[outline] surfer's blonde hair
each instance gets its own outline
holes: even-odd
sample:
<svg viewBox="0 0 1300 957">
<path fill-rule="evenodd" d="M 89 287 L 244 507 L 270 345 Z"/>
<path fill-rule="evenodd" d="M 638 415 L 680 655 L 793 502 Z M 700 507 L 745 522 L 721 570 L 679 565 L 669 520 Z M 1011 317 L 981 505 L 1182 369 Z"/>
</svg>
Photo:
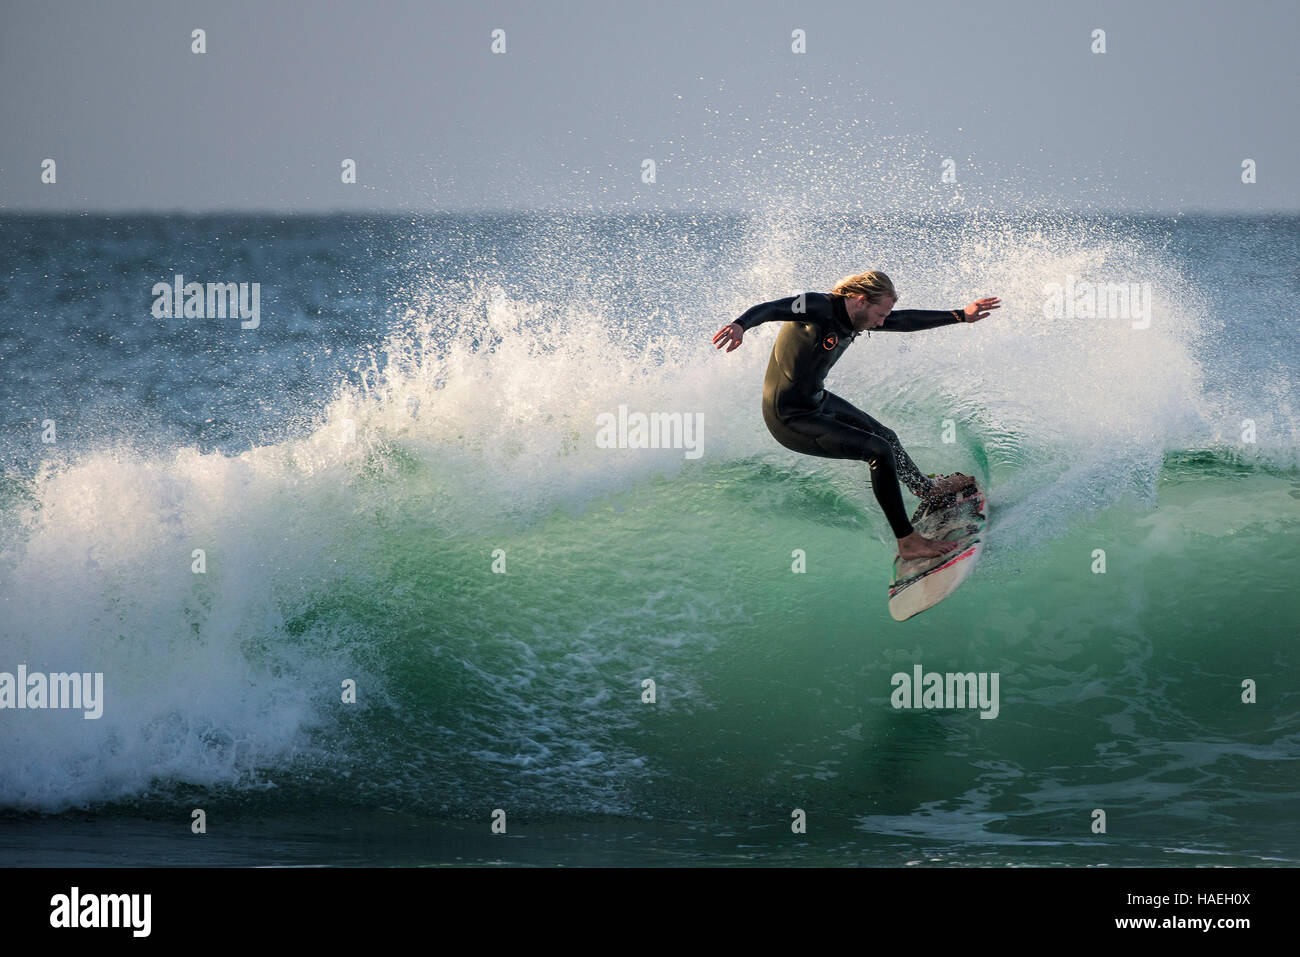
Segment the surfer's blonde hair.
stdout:
<svg viewBox="0 0 1300 957">
<path fill-rule="evenodd" d="M 868 303 L 875 304 L 887 296 L 897 301 L 898 297 L 893 284 L 889 277 L 880 271 L 872 270 L 842 278 L 832 290 L 832 294 L 839 296 L 866 295 Z"/>
</svg>

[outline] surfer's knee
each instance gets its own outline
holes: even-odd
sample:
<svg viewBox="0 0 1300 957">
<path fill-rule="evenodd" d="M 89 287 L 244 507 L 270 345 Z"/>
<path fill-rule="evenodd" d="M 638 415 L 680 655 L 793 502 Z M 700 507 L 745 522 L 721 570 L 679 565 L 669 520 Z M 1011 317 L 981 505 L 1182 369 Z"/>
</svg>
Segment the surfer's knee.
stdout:
<svg viewBox="0 0 1300 957">
<path fill-rule="evenodd" d="M 889 443 L 879 436 L 869 435 L 863 439 L 861 444 L 862 450 L 862 458 L 869 464 L 873 471 L 882 466 L 886 466 L 892 470 L 896 468 L 892 448 Z"/>
</svg>

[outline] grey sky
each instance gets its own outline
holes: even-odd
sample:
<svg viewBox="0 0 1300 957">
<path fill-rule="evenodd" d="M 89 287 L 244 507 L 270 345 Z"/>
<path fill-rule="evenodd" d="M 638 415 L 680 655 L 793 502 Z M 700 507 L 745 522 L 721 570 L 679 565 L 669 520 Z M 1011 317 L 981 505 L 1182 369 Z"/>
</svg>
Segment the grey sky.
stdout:
<svg viewBox="0 0 1300 957">
<path fill-rule="evenodd" d="M 0 208 L 11 210 L 275 210 L 535 208 L 607 209 L 899 208 L 909 210 L 1045 207 L 1256 212 L 1300 209 L 1296 162 L 1300 159 L 1300 2 L 1205 2 L 833 2 L 394 2 L 1 2 L 0 9 Z M 357 160 L 359 184 L 340 183 L 342 159 Z M 191 54 L 191 29 L 206 29 L 208 53 Z M 41 184 L 41 161 L 56 159 L 58 183 Z M 1106 54 L 1090 53 L 1092 29 L 1106 30 Z M 506 53 L 490 52 L 492 29 L 506 30 Z M 1258 182 L 1241 183 L 1241 162 L 1256 160 Z M 794 29 L 806 30 L 807 53 L 790 52 Z M 655 160 L 657 183 L 642 183 L 642 160 Z M 940 182 L 948 157 L 954 160 L 957 184 Z"/>
</svg>

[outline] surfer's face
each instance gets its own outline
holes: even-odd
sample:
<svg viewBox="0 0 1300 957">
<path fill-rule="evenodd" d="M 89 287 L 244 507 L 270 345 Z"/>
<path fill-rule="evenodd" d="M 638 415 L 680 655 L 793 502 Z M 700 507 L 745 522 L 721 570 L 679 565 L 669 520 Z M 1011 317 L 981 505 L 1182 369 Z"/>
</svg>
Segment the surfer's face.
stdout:
<svg viewBox="0 0 1300 957">
<path fill-rule="evenodd" d="M 895 297 L 885 296 L 877 303 L 869 303 L 865 294 L 858 294 L 847 297 L 846 307 L 851 323 L 856 330 L 861 330 L 880 327 L 892 310 L 895 301 Z"/>
<path fill-rule="evenodd" d="M 867 320 L 867 329 L 879 329 L 884 320 L 893 310 L 893 295 L 881 296 L 879 303 L 868 303 L 862 314 Z"/>
</svg>

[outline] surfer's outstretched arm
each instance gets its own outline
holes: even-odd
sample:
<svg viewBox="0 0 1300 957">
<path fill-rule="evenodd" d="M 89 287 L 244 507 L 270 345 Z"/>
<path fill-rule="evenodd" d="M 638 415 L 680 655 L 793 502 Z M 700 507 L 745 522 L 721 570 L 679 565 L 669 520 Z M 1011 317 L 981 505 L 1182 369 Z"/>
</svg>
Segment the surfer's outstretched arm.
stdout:
<svg viewBox="0 0 1300 957">
<path fill-rule="evenodd" d="M 986 317 L 994 310 L 1000 307 L 1000 299 L 996 297 L 987 297 L 975 301 L 962 309 L 938 311 L 926 310 L 897 310 L 890 312 L 879 329 L 887 331 L 900 331 L 907 332 L 922 331 L 960 322 L 976 322 Z"/>
<path fill-rule="evenodd" d="M 791 296 L 780 299 L 758 304 L 750 308 L 736 320 L 736 324 L 740 325 L 743 330 L 748 330 L 759 324 L 771 321 L 782 321 L 798 318 L 806 313 L 795 312 L 795 307 L 804 296 Z"/>
<path fill-rule="evenodd" d="M 712 341 L 719 348 L 727 345 L 726 352 L 732 351 L 742 343 L 743 333 L 757 325 L 771 321 L 782 321 L 799 318 L 803 314 L 795 311 L 796 304 L 804 297 L 798 296 L 792 296 L 759 304 L 750 308 L 735 321 L 725 326 L 716 333 Z"/>
<path fill-rule="evenodd" d="M 895 331 L 908 332 L 921 331 L 961 322 L 962 311 L 954 309 L 938 311 L 928 310 L 893 310 L 878 329 L 885 331 Z"/>
</svg>

